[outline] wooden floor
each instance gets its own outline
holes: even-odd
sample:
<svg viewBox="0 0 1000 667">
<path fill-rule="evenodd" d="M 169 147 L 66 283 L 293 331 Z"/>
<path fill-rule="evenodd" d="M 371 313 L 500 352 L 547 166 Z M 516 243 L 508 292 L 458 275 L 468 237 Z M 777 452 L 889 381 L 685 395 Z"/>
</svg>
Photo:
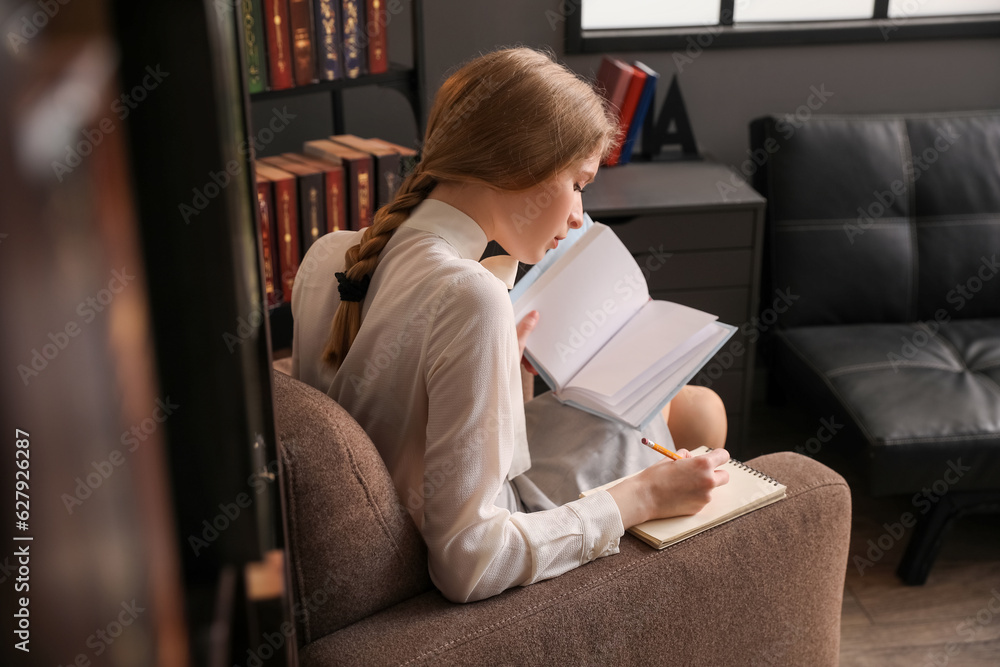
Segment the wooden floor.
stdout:
<svg viewBox="0 0 1000 667">
<path fill-rule="evenodd" d="M 941 553 L 924 587 L 904 586 L 894 573 L 913 529 L 895 525 L 907 510 L 917 515 L 910 497 L 874 498 L 867 494 L 857 476 L 837 450 L 836 436 L 813 456 L 844 475 L 852 489 L 853 517 L 850 557 L 847 567 L 842 618 L 841 659 L 842 667 L 959 667 L 1000 666 L 1000 515 L 976 515 L 959 521 L 946 538 Z M 750 421 L 750 452 L 759 452 L 804 449 L 808 440 L 815 437 L 821 423 L 794 407 L 771 407 L 760 401 Z"/>
</svg>

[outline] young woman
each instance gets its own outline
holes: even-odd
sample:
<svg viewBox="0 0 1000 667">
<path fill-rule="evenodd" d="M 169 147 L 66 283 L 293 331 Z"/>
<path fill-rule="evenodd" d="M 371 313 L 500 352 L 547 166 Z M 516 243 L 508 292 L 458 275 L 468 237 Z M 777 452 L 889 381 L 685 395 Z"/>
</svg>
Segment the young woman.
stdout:
<svg viewBox="0 0 1000 667">
<path fill-rule="evenodd" d="M 445 81 L 431 110 L 421 160 L 394 198 L 363 232 L 339 232 L 321 237 L 306 255 L 295 280 L 292 303 L 294 320 L 293 375 L 333 397 L 360 423 L 381 453 L 401 498 L 427 543 L 431 579 L 447 598 L 460 602 L 482 599 L 512 587 L 553 577 L 598 557 L 616 553 L 625 528 L 651 518 L 695 513 L 707 503 L 711 489 L 727 481 L 726 473 L 714 470 L 729 457 L 721 448 L 703 457 L 672 461 L 640 445 L 642 435 L 670 444 L 667 418 L 679 445 L 720 447 L 725 439 L 725 413 L 717 396 L 709 390 L 687 387 L 643 434 L 557 403 L 548 393 L 524 404 L 520 368 L 525 338 L 543 313 L 534 313 L 515 324 L 509 294 L 518 260 L 532 265 L 582 222 L 581 194 L 612 144 L 616 126 L 592 87 L 546 55 L 524 48 L 487 53 L 462 67 Z M 643 472 L 609 490 L 578 499 L 578 492 L 638 470 Z M 496 240 L 511 256 L 479 261 L 489 240 Z"/>
</svg>

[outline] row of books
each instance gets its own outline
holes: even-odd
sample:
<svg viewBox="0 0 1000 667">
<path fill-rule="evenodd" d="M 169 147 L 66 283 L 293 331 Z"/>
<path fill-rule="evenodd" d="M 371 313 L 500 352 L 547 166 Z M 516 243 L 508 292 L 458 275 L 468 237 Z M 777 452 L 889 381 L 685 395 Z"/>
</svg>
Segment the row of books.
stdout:
<svg viewBox="0 0 1000 667">
<path fill-rule="evenodd" d="M 243 42 L 249 89 L 251 93 L 267 90 L 281 90 L 312 83 L 386 72 L 388 68 L 387 37 L 387 3 L 383 0 L 243 0 L 240 4 L 242 14 L 241 37 Z"/>
<path fill-rule="evenodd" d="M 321 235 L 338 230 L 358 230 L 370 225 L 377 209 L 391 201 L 403 179 L 416 164 L 418 151 L 378 139 L 365 139 L 352 135 L 336 135 L 329 138 L 304 142 L 302 153 L 287 153 L 255 160 L 257 198 L 259 211 L 259 226 L 263 250 L 265 284 L 268 306 L 274 307 L 291 300 L 291 290 L 302 256 Z"/>
<path fill-rule="evenodd" d="M 631 159 L 637 135 L 651 109 L 659 74 L 639 61 L 629 64 L 619 59 L 605 56 L 602 60 L 597 76 L 598 87 L 618 114 L 619 132 L 616 148 L 603 164 L 609 166 L 628 163 Z"/>
</svg>

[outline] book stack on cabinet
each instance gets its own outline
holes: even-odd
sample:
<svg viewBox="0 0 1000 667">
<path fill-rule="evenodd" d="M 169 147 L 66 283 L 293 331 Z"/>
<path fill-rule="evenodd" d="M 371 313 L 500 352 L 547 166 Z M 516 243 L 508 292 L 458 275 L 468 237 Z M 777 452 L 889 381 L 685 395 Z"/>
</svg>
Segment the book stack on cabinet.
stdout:
<svg viewBox="0 0 1000 667">
<path fill-rule="evenodd" d="M 707 161 L 632 163 L 619 168 L 602 170 L 583 198 L 584 210 L 596 221 L 609 225 L 632 253 L 646 277 L 651 297 L 675 302 L 718 315 L 720 321 L 736 325 L 739 330 L 690 382 L 709 387 L 720 395 L 726 406 L 729 423 L 728 448 L 738 456 L 740 446 L 745 443 L 757 342 L 769 320 L 759 315 L 761 246 L 765 200 L 730 169 Z M 779 296 L 769 295 L 767 304 Z"/>
<path fill-rule="evenodd" d="M 359 230 L 370 225 L 377 207 L 391 200 L 403 179 L 415 163 L 417 151 L 378 139 L 364 139 L 350 135 L 335 135 L 327 139 L 306 142 L 301 152 L 261 158 L 255 161 L 258 216 L 264 266 L 263 272 L 268 306 L 274 308 L 291 301 L 291 290 L 300 262 L 313 243 L 324 234 L 340 230 Z"/>
<path fill-rule="evenodd" d="M 384 0 L 243 0 L 239 6 L 242 16 L 241 35 L 249 92 L 258 93 L 267 90 L 283 90 L 319 82 L 383 73 L 388 70 L 387 29 L 388 20 L 387 5 Z"/>
</svg>

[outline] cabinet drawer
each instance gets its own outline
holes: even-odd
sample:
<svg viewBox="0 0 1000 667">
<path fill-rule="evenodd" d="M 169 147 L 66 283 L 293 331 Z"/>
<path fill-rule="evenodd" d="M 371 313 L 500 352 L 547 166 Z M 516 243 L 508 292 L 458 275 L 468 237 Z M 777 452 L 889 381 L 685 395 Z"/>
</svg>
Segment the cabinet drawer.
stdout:
<svg viewBox="0 0 1000 667">
<path fill-rule="evenodd" d="M 669 290 L 679 290 L 722 287 L 748 287 L 751 283 L 751 275 L 753 254 L 750 248 L 745 249 L 674 253 L 668 257 L 644 253 L 636 254 L 635 259 L 645 275 L 650 292 Z"/>
<path fill-rule="evenodd" d="M 748 308 L 749 298 L 749 288 L 728 288 L 726 289 L 687 290 L 677 290 L 651 291 L 652 298 L 674 302 L 717 315 L 721 322 L 738 326 L 749 320 Z"/>
<path fill-rule="evenodd" d="M 632 253 L 649 253 L 652 248 L 659 249 L 662 244 L 663 251 L 694 250 L 725 248 L 750 247 L 753 243 L 753 215 L 751 210 L 733 211 L 706 211 L 702 212 L 649 214 L 622 218 L 602 218 L 597 214 L 594 219 L 611 227 Z"/>
</svg>

